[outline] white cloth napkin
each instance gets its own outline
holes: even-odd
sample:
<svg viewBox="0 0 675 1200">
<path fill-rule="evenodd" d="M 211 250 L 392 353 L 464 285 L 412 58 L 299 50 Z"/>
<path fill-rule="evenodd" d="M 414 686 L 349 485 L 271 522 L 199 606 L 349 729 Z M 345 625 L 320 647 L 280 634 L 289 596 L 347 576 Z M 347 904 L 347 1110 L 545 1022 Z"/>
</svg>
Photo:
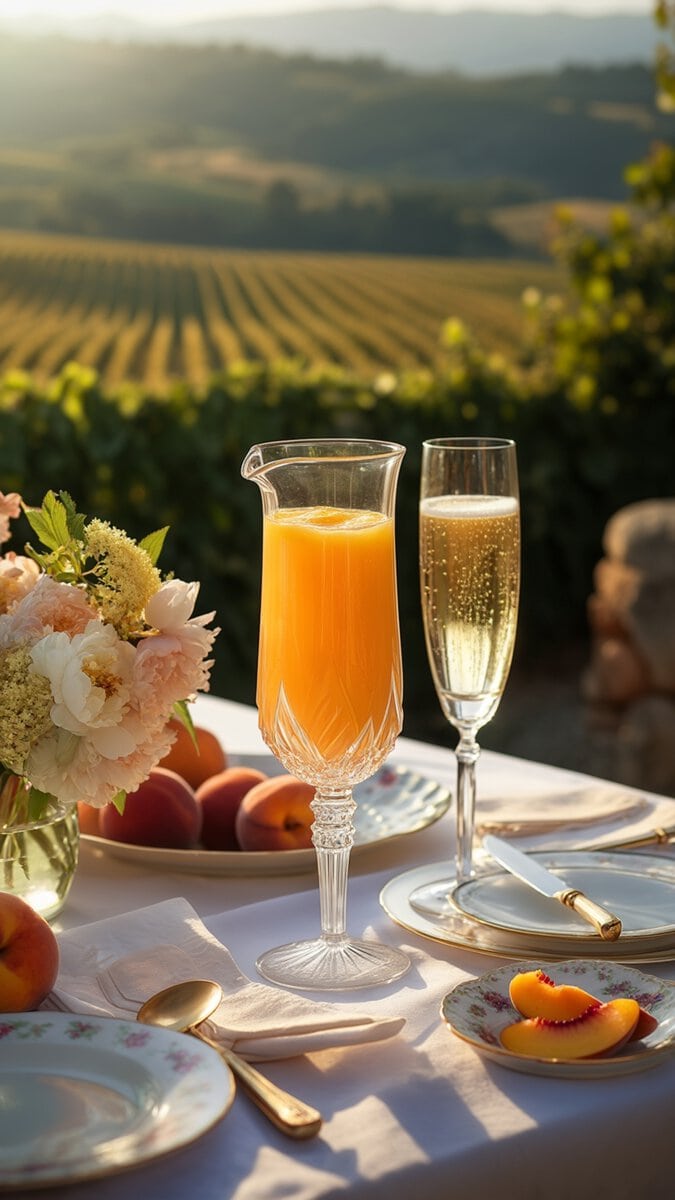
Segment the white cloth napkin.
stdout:
<svg viewBox="0 0 675 1200">
<path fill-rule="evenodd" d="M 252 981 L 242 974 L 227 948 L 209 933 L 190 904 L 184 898 L 176 898 L 59 934 L 60 964 L 56 985 L 43 1006 L 80 1014 L 134 1017 L 144 999 L 171 984 L 197 978 L 212 979 L 223 987 L 224 1000 L 210 1019 L 211 1035 L 252 1062 L 291 1057 L 313 1051 L 386 1039 L 398 1033 L 405 1023 L 403 1018 L 374 1019 L 339 1004 L 335 1006 Z"/>
<path fill-rule="evenodd" d="M 628 817 L 644 811 L 649 807 L 647 799 L 637 794 L 603 784 L 596 787 L 592 785 L 583 788 L 560 792 L 521 794 L 517 797 L 493 799 L 479 799 L 477 806 L 476 823 L 478 833 L 510 833 L 516 836 L 527 836 L 562 828 L 574 829 L 603 822 L 623 821 Z"/>
</svg>

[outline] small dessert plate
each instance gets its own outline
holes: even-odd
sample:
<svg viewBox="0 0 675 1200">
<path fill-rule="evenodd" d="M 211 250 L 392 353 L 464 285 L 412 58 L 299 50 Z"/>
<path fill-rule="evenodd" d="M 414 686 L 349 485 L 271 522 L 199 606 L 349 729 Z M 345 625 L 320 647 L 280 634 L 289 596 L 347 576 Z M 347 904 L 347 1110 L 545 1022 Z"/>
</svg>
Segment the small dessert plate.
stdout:
<svg viewBox="0 0 675 1200">
<path fill-rule="evenodd" d="M 603 1002 L 624 997 L 633 998 L 658 1021 L 657 1029 L 641 1040 L 627 1043 L 617 1054 L 596 1058 L 566 1060 L 529 1057 L 506 1050 L 500 1043 L 500 1033 L 508 1025 L 520 1017 L 509 1000 L 509 983 L 516 973 L 541 969 L 541 961 L 511 963 L 478 978 L 461 983 L 445 996 L 441 1005 L 441 1017 L 458 1037 L 467 1042 L 487 1058 L 506 1068 L 524 1073 L 571 1078 L 602 1078 L 617 1074 L 626 1074 L 653 1067 L 671 1055 L 675 1047 L 675 985 L 619 963 L 587 960 L 571 960 L 557 963 L 549 970 L 555 984 L 576 984 Z"/>
</svg>

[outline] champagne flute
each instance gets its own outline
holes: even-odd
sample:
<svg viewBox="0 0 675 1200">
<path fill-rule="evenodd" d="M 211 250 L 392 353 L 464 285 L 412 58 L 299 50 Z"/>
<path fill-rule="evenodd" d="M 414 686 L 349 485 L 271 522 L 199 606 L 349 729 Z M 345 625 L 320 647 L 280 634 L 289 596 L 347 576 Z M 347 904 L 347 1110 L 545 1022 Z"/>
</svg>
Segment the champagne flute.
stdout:
<svg viewBox="0 0 675 1200">
<path fill-rule="evenodd" d="M 426 647 L 435 688 L 444 716 L 457 731 L 456 847 L 455 876 L 422 885 L 411 894 L 410 904 L 424 914 L 441 915 L 449 909 L 449 893 L 455 884 L 474 875 L 472 847 L 474 832 L 476 792 L 476 765 L 480 752 L 476 734 L 493 716 L 499 704 L 510 669 L 516 633 L 520 580 L 520 514 L 516 450 L 513 441 L 493 438 L 436 438 L 423 442 L 420 500 L 420 584 Z"/>
<path fill-rule="evenodd" d="M 375 773 L 391 750 L 402 726 L 402 669 L 396 588 L 394 509 L 396 485 L 404 448 L 394 443 L 324 438 L 314 442 L 275 442 L 252 447 L 242 465 L 242 474 L 260 486 L 263 508 L 263 555 L 257 701 L 262 737 L 291 774 L 314 786 L 312 838 L 317 857 L 322 936 L 269 950 L 257 961 L 258 972 L 273 982 L 296 988 L 343 990 L 391 982 L 409 969 L 409 959 L 398 950 L 375 941 L 351 938 L 346 931 L 347 875 L 353 836 L 353 786 Z"/>
</svg>

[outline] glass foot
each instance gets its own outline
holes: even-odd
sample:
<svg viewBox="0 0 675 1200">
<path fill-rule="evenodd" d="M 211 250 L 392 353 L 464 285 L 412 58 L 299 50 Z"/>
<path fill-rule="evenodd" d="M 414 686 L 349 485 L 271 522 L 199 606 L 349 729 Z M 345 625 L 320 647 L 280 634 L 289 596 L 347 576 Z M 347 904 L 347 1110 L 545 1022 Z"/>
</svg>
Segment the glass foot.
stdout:
<svg viewBox="0 0 675 1200">
<path fill-rule="evenodd" d="M 440 918 L 459 915 L 459 911 L 453 902 L 451 896 L 456 884 L 455 875 L 439 879 L 421 885 L 413 890 L 408 898 L 410 906 L 425 917 Z"/>
<path fill-rule="evenodd" d="M 385 984 L 400 978 L 410 968 L 410 960 L 403 952 L 377 942 L 344 938 L 334 940 L 319 938 L 311 940 L 287 944 L 267 951 L 256 962 L 257 971 L 270 982 L 298 989 L 342 991 Z"/>
</svg>

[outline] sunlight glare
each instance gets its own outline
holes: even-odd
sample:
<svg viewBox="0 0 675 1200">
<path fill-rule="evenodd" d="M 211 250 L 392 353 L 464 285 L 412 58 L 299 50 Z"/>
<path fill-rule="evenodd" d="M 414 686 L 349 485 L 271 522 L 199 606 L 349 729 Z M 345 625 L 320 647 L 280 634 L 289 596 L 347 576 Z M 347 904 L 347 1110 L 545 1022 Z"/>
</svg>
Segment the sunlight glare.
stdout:
<svg viewBox="0 0 675 1200">
<path fill-rule="evenodd" d="M 53 19 L 72 20 L 113 14 L 147 24 L 193 22 L 199 20 L 307 11 L 323 8 L 359 8 L 368 6 L 368 0 L 144 0 L 140 6 L 137 0 L 0 0 L 0 18 L 17 19 L 42 15 Z M 486 9 L 535 13 L 553 10 L 589 15 L 608 12 L 649 13 L 653 7 L 653 0 L 488 0 L 392 0 L 392 4 L 400 8 L 443 11 Z"/>
</svg>

